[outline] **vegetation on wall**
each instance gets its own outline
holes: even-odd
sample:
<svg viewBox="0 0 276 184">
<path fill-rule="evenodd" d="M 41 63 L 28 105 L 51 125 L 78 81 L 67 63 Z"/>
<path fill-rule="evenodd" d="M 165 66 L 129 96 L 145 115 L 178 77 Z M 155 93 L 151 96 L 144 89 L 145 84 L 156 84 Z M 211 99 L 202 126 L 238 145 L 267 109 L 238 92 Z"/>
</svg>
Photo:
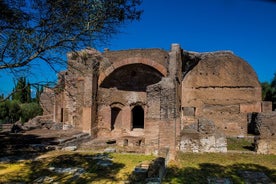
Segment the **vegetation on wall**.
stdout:
<svg viewBox="0 0 276 184">
<path fill-rule="evenodd" d="M 265 82 L 261 83 L 262 89 L 262 100 L 265 101 L 272 101 L 273 111 L 276 107 L 276 74 L 275 72 L 274 77 L 271 82 Z"/>
</svg>

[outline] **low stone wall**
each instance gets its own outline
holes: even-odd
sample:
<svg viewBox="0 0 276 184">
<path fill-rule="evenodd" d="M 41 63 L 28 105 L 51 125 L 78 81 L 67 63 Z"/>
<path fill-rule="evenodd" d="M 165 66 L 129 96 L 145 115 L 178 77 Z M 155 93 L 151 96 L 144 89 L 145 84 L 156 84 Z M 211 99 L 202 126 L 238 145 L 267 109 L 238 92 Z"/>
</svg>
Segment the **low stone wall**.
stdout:
<svg viewBox="0 0 276 184">
<path fill-rule="evenodd" d="M 182 133 L 179 149 L 184 152 L 192 152 L 196 153 L 201 152 L 227 152 L 227 146 L 226 137 L 221 133 L 215 132 L 217 133 L 211 134 L 203 134 L 194 130 L 189 129 L 191 130 L 183 130 Z"/>
<path fill-rule="evenodd" d="M 212 121 L 205 119 L 198 119 L 197 123 L 184 128 L 181 133 L 179 146 L 179 150 L 183 152 L 227 152 L 227 142 L 226 137 L 223 133 L 218 131 Z"/>
<path fill-rule="evenodd" d="M 151 163 L 141 163 L 140 165 L 136 166 L 130 178 L 132 184 L 133 183 L 155 183 L 157 184 L 161 183 L 161 182 L 164 177 L 166 173 L 166 169 L 165 158 L 161 157 L 159 157 L 149 162 Z"/>
<path fill-rule="evenodd" d="M 276 137 L 272 138 L 260 138 L 255 141 L 255 151 L 259 154 L 276 154 Z"/>
<path fill-rule="evenodd" d="M 255 139 L 255 151 L 260 154 L 276 154 L 276 112 L 274 111 L 272 112 L 256 113 L 252 113 L 251 116 L 249 124 L 250 130 L 255 134 L 259 136 Z"/>
<path fill-rule="evenodd" d="M 8 124 L 0 124 L 0 131 L 4 132 L 8 132 L 12 130 L 11 129 L 13 125 L 14 124 L 10 123 Z"/>
</svg>

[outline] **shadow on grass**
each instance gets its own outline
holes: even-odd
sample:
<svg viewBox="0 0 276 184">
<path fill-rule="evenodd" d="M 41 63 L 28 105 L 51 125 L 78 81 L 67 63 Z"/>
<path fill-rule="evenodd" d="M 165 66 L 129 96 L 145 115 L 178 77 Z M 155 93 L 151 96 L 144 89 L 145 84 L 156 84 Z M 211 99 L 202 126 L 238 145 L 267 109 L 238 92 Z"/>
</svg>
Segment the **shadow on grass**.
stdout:
<svg viewBox="0 0 276 184">
<path fill-rule="evenodd" d="M 112 164 L 108 166 L 102 166 L 97 163 L 102 159 L 95 159 L 95 155 L 75 153 L 73 154 L 64 154 L 59 156 L 46 158 L 31 162 L 26 165 L 25 169 L 30 171 L 20 178 L 10 178 L 8 182 L 16 182 L 39 183 L 51 183 L 55 182 L 72 184 L 70 183 L 90 183 L 98 181 L 111 181 L 116 183 L 117 179 L 116 175 L 125 165 L 120 163 L 116 163 L 109 159 L 107 160 Z M 49 181 L 45 181 L 45 178 L 52 179 Z M 110 159 L 110 155 L 105 155 L 108 156 Z"/>
<path fill-rule="evenodd" d="M 5 132 L 1 132 L 0 135 L 0 157 L 5 157 L 10 156 L 13 160 L 10 161 L 16 161 L 22 159 L 30 159 L 44 153 L 49 151 L 45 149 L 45 147 L 56 139 L 55 137 L 42 138 L 37 135 L 27 134 L 17 133 L 17 134 Z"/>
<path fill-rule="evenodd" d="M 247 151 L 254 151 L 255 149 L 254 144 L 254 140 L 252 139 L 244 138 L 228 137 L 227 140 L 227 149 L 230 150 Z"/>
<path fill-rule="evenodd" d="M 218 164 L 204 163 L 199 165 L 199 168 L 189 167 L 179 169 L 179 168 L 172 166 L 174 167 L 169 167 L 167 170 L 167 174 L 165 179 L 165 183 L 193 184 L 204 183 L 208 183 L 208 178 L 227 178 L 231 179 L 233 183 L 244 183 L 244 179 L 241 175 L 242 172 L 247 171 L 257 172 L 261 172 L 265 173 L 266 177 L 267 175 L 271 181 L 271 184 L 276 181 L 276 170 L 272 170 L 260 165 L 254 164 L 235 164 L 228 166 L 223 166 Z M 256 182 L 262 184 L 262 182 L 260 181 L 255 181 L 256 184 Z M 268 184 L 270 183 L 264 182 L 264 184 Z"/>
<path fill-rule="evenodd" d="M 255 149 L 254 145 L 250 145 L 252 146 L 243 146 L 243 149 L 250 151 L 255 151 Z"/>
</svg>

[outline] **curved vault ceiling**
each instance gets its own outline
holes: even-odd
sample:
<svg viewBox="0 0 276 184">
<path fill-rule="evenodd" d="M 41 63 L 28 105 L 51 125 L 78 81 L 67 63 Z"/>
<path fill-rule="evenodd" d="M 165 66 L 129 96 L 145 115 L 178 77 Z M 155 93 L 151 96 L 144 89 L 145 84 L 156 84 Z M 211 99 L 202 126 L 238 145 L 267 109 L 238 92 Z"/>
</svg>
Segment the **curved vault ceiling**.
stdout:
<svg viewBox="0 0 276 184">
<path fill-rule="evenodd" d="M 106 77 L 100 86 L 100 87 L 107 88 L 116 88 L 120 90 L 131 91 L 146 91 L 146 87 L 149 85 L 154 84 L 159 82 L 163 76 L 161 73 L 152 67 L 142 64 L 131 64 L 129 65 L 123 66 L 113 71 L 110 75 Z"/>
</svg>

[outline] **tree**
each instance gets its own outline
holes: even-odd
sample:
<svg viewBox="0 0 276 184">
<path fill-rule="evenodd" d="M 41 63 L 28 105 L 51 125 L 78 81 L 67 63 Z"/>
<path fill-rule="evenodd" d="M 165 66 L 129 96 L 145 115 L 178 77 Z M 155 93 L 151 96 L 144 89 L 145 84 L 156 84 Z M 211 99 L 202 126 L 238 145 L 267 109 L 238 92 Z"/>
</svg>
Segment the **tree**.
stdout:
<svg viewBox="0 0 276 184">
<path fill-rule="evenodd" d="M 6 102 L 8 106 L 8 110 L 9 110 L 7 118 L 8 118 L 9 123 L 13 123 L 19 120 L 21 115 L 21 111 L 20 106 L 18 102 L 19 101 L 13 100 L 11 101 L 6 101 Z"/>
<path fill-rule="evenodd" d="M 118 32 L 118 27 L 128 21 L 139 20 L 142 11 L 137 9 L 142 0 L 16 0 L 12 1 L 6 0 L 0 0 L 0 6 L 1 10 L 0 19 L 0 69 L 26 69 L 34 63 L 38 63 L 43 61 L 49 65 L 55 71 L 57 71 L 57 66 L 65 64 L 63 58 L 68 51 L 73 51 L 81 49 L 88 46 L 93 47 L 98 43 L 104 41 L 112 35 Z"/>
<path fill-rule="evenodd" d="M 33 98 L 33 102 L 39 103 L 40 99 L 40 96 L 43 92 L 43 86 L 41 85 L 37 85 L 35 86 L 36 90 L 36 95 L 34 99 Z"/>
<path fill-rule="evenodd" d="M 22 103 L 30 103 L 31 101 L 31 89 L 30 84 L 26 82 L 26 78 L 24 77 L 20 77 L 16 85 L 14 90 L 13 91 L 12 96 L 12 100 L 16 100 Z"/>
<path fill-rule="evenodd" d="M 7 102 L 8 101 L 1 101 L 0 104 L 0 123 L 5 123 L 7 120 L 8 115 L 9 117 L 9 108 Z"/>
<path fill-rule="evenodd" d="M 276 72 L 274 75 L 274 79 L 273 77 L 271 84 L 272 92 L 272 99 L 271 102 L 272 100 L 273 109 L 275 109 L 276 107 Z"/>
<path fill-rule="evenodd" d="M 262 90 L 262 100 L 265 101 L 272 101 L 273 89 L 271 86 L 271 84 L 267 82 L 263 82 L 262 84 L 261 82 Z"/>
<path fill-rule="evenodd" d="M 276 73 L 274 73 L 274 76 L 271 82 L 271 87 L 275 89 L 276 89 Z"/>
<path fill-rule="evenodd" d="M 272 108 L 275 109 L 276 107 L 276 74 L 275 72 L 274 77 L 270 83 L 266 82 L 261 83 L 262 89 L 262 100 L 267 101 L 272 101 Z"/>
<path fill-rule="evenodd" d="M 26 103 L 21 105 L 21 116 L 20 116 L 22 124 L 23 123 L 28 121 L 28 120 L 33 118 L 38 115 L 42 115 L 43 111 L 41 107 L 38 103 L 34 102 L 30 103 Z"/>
</svg>

